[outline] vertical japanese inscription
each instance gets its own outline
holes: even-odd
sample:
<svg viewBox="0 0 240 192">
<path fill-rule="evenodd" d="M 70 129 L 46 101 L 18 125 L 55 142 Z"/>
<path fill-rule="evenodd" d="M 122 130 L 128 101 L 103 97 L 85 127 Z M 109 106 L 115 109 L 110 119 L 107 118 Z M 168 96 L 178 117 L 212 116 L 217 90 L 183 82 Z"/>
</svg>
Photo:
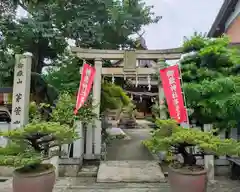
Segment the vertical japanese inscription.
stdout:
<svg viewBox="0 0 240 192">
<path fill-rule="evenodd" d="M 170 85 L 170 88 L 172 92 L 172 96 L 176 112 L 177 118 L 180 119 L 180 114 L 179 101 L 177 92 L 176 87 L 177 87 L 176 84 L 176 80 L 174 74 L 174 70 L 168 70 L 167 73 L 168 80 Z"/>
<path fill-rule="evenodd" d="M 23 55 L 17 54 L 15 56 L 14 78 L 13 88 L 13 92 L 11 96 L 12 104 L 12 115 L 11 113 L 12 118 L 11 125 L 11 129 L 15 129 L 27 124 L 28 122 L 29 107 L 30 93 L 31 70 L 32 58 L 32 54 L 28 53 L 24 53 Z"/>
<path fill-rule="evenodd" d="M 85 74 L 84 79 L 82 86 L 82 94 L 81 103 L 83 103 L 85 101 L 86 93 L 87 88 L 89 80 L 91 74 L 91 70 L 89 69 L 87 69 Z"/>
<path fill-rule="evenodd" d="M 20 59 L 19 63 L 17 65 L 16 78 L 17 76 L 17 84 L 22 84 L 23 83 L 22 79 L 23 75 L 23 65 L 24 67 L 23 59 Z"/>
<path fill-rule="evenodd" d="M 15 118 L 13 124 L 18 125 L 22 122 L 20 122 L 21 114 L 22 110 L 21 103 L 23 96 L 23 95 L 20 91 L 22 90 L 18 88 L 14 88 L 20 92 L 18 92 L 15 94 L 13 96 L 14 105 L 15 105 L 13 109 L 13 114 L 14 112 Z M 17 85 L 19 85 L 23 84 L 23 80 L 24 74 L 23 70 L 24 66 L 24 59 L 21 58 L 16 65 L 15 74 L 16 81 L 15 79 L 15 81 Z"/>
</svg>

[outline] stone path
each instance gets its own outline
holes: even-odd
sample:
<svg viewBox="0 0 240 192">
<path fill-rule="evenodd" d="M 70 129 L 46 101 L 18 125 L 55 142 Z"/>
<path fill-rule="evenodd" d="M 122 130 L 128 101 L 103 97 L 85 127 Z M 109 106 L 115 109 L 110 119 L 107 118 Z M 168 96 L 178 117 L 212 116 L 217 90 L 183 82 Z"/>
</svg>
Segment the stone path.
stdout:
<svg viewBox="0 0 240 192">
<path fill-rule="evenodd" d="M 168 183 L 97 183 L 95 182 L 95 178 L 67 178 L 69 184 L 67 188 L 69 188 L 64 190 L 66 191 L 54 191 L 57 192 L 171 192 Z M 213 185 L 209 186 L 207 192 L 239 192 L 240 190 L 240 181 L 232 181 L 227 178 L 223 177 L 217 177 L 217 182 Z M 67 185 L 63 182 L 65 181 L 60 181 L 58 186 L 63 185 Z"/>
<path fill-rule="evenodd" d="M 146 183 L 153 183 L 166 182 L 165 177 L 157 161 L 107 161 L 105 162 L 101 162 L 98 172 L 97 177 L 97 182 L 104 182 L 106 183 L 119 182 Z"/>
<path fill-rule="evenodd" d="M 120 160 L 154 160 L 154 159 L 152 155 L 144 145 L 143 147 L 142 141 L 150 137 L 149 133 L 151 129 L 123 129 L 123 131 L 129 136 L 125 139 L 118 139 L 112 140 L 109 145 L 108 143 L 107 150 L 107 160 L 111 161 Z"/>
<path fill-rule="evenodd" d="M 165 178 L 160 167 L 159 166 L 157 161 L 154 161 L 154 157 L 149 151 L 142 143 L 142 141 L 147 139 L 150 137 L 150 133 L 151 129 L 146 128 L 138 129 L 123 129 L 123 130 L 127 136 L 125 139 L 117 139 L 111 140 L 110 144 L 108 144 L 107 149 L 107 161 L 101 162 L 98 173 L 97 178 L 97 182 L 160 182 L 165 181 Z"/>
</svg>

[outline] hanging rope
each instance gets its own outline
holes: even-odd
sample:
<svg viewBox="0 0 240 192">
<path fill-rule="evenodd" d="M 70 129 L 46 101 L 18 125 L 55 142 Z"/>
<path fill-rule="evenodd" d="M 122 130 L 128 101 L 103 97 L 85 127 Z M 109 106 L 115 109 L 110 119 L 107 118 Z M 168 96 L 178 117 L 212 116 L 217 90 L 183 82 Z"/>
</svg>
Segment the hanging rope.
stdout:
<svg viewBox="0 0 240 192">
<path fill-rule="evenodd" d="M 138 82 L 139 84 L 138 79 L 138 74 L 136 72 L 136 82 L 135 87 L 138 87 Z"/>
</svg>

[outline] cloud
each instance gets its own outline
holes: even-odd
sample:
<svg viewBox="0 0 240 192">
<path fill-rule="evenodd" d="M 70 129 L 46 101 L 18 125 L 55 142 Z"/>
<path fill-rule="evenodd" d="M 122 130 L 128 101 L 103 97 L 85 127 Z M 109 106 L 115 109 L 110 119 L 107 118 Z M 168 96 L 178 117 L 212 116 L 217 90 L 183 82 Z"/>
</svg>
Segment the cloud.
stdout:
<svg viewBox="0 0 240 192">
<path fill-rule="evenodd" d="M 195 31 L 200 32 L 208 32 L 224 0 L 203 0 L 199 1 L 193 0 L 144 0 L 149 5 L 155 5 L 154 12 L 158 15 L 163 16 L 162 20 L 160 20 L 158 24 L 154 24 L 143 27 L 146 31 L 144 36 L 146 40 L 147 45 L 149 49 L 172 48 L 180 46 L 182 42 L 184 36 L 191 36 Z"/>
</svg>

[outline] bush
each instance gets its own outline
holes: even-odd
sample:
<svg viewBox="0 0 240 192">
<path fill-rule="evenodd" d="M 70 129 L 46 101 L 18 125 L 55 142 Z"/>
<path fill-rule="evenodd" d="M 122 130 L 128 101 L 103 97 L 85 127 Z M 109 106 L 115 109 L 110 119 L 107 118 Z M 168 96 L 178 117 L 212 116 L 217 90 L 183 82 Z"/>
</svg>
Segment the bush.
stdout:
<svg viewBox="0 0 240 192">
<path fill-rule="evenodd" d="M 73 125 L 74 120 L 79 120 L 85 123 L 91 123 L 93 119 L 94 119 L 97 117 L 95 113 L 93 111 L 96 106 L 94 106 L 89 102 L 91 101 L 86 101 L 84 105 L 79 109 L 77 114 L 75 117 L 73 113 L 76 103 L 76 97 L 73 96 L 66 92 L 63 93 L 61 93 L 55 107 L 53 107 L 50 119 L 51 121 L 63 123 L 64 124 Z"/>
<path fill-rule="evenodd" d="M 0 164 L 4 166 L 12 166 L 21 168 L 29 171 L 37 169 L 45 158 L 48 158 L 49 149 L 64 144 L 69 144 L 78 138 L 75 129 L 70 127 L 67 125 L 60 125 L 60 123 L 52 122 L 41 122 L 35 123 L 33 122 L 21 128 L 12 130 L 5 132 L 1 132 L 0 135 L 9 139 L 8 145 L 4 147 L 0 147 Z"/>
<path fill-rule="evenodd" d="M 29 118 L 30 122 L 37 121 L 47 120 L 53 122 L 58 122 L 61 124 L 68 124 L 69 126 L 73 126 L 74 120 L 79 120 L 83 122 L 84 123 L 91 123 L 91 121 L 97 117 L 95 113 L 93 111 L 96 106 L 94 106 L 87 101 L 78 111 L 77 115 L 76 116 L 73 114 L 76 103 L 76 98 L 67 92 L 64 92 L 60 94 L 58 99 L 54 107 L 52 107 L 48 104 L 42 103 L 38 105 L 34 102 L 30 102 L 29 114 Z"/>
<path fill-rule="evenodd" d="M 120 86 L 106 82 L 102 83 L 101 100 L 101 102 L 100 109 L 102 113 L 108 109 L 120 109 L 123 107 L 128 106 L 131 102 L 131 100 Z"/>
<path fill-rule="evenodd" d="M 231 139 L 221 139 L 220 137 L 213 134 L 215 132 L 202 132 L 201 130 L 193 128 L 189 129 L 183 128 L 176 123 L 175 121 L 171 120 L 162 120 L 158 119 L 156 122 L 158 129 L 153 132 L 150 140 L 144 141 L 144 143 L 152 152 L 157 153 L 160 151 L 167 151 L 171 160 L 175 160 L 172 157 L 177 154 L 180 154 L 183 158 L 183 163 L 181 163 L 181 167 L 192 166 L 196 166 L 196 156 L 203 156 L 204 154 L 223 155 L 240 155 L 240 143 L 235 140 Z M 199 148 L 200 152 L 196 154 L 191 154 L 193 153 L 188 152 L 187 147 L 197 146 Z"/>
</svg>

